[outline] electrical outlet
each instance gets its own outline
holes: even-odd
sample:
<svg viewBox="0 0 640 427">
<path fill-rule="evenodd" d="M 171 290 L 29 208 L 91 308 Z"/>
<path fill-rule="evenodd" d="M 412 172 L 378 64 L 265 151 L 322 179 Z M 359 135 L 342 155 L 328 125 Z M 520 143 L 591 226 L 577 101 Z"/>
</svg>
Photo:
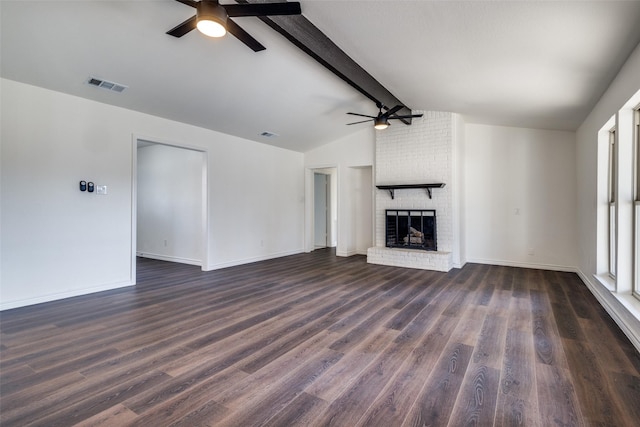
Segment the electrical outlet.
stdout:
<svg viewBox="0 0 640 427">
<path fill-rule="evenodd" d="M 96 188 L 96 193 L 99 195 L 107 195 L 107 186 L 105 185 L 97 185 Z"/>
</svg>

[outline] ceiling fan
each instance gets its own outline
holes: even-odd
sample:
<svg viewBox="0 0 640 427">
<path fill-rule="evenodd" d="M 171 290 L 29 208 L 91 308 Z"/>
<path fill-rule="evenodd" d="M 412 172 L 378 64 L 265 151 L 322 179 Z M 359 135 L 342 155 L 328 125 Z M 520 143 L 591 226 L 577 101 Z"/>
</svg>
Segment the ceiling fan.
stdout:
<svg viewBox="0 0 640 427">
<path fill-rule="evenodd" d="M 348 112 L 347 114 L 358 116 L 367 117 L 370 119 L 346 124 L 351 125 L 358 124 L 370 121 L 373 119 L 375 128 L 381 130 L 385 129 L 390 125 L 389 120 L 396 119 L 402 119 L 422 117 L 424 115 L 422 114 L 398 115 L 394 114 L 405 106 L 401 105 L 397 105 L 390 109 L 385 106 L 382 103 L 378 102 L 376 104 L 379 110 L 378 116 L 373 116 L 356 113 Z M 383 107 L 386 110 L 383 114 Z"/>
<path fill-rule="evenodd" d="M 266 16 L 275 15 L 297 15 L 301 14 L 300 2 L 260 3 L 249 3 L 242 1 L 238 4 L 221 5 L 218 0 L 175 0 L 196 9 L 196 15 L 188 19 L 166 33 L 179 38 L 196 28 L 204 34 L 211 37 L 223 37 L 227 31 L 256 52 L 266 49 L 265 47 L 232 20 L 231 17 Z"/>
</svg>

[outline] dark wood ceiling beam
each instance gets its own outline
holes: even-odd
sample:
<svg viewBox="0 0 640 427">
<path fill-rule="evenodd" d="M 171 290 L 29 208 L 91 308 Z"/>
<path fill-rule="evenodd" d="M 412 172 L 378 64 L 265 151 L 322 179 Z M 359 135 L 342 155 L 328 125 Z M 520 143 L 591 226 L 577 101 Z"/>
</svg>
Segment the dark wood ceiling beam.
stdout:
<svg viewBox="0 0 640 427">
<path fill-rule="evenodd" d="M 264 22 L 325 67 L 375 103 L 380 103 L 388 108 L 392 108 L 397 105 L 405 105 L 388 90 L 343 51 L 303 15 L 281 16 L 258 17 Z M 235 0 L 239 3 L 261 3 L 265 0 Z M 411 114 L 411 109 L 404 107 L 395 114 Z M 401 120 L 407 124 L 411 124 L 411 118 Z"/>
</svg>

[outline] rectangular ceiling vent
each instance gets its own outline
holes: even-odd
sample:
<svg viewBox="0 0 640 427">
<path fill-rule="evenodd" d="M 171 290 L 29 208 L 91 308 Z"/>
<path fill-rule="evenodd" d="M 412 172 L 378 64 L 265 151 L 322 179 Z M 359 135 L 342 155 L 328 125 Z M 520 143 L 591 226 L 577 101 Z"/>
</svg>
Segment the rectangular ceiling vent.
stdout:
<svg viewBox="0 0 640 427">
<path fill-rule="evenodd" d="M 265 131 L 260 134 L 260 135 L 264 137 L 270 138 L 274 137 L 278 137 L 280 135 L 271 132 Z"/>
<path fill-rule="evenodd" d="M 117 83 L 104 80 L 93 77 L 91 77 L 87 80 L 87 84 L 98 87 L 115 92 L 121 93 L 129 86 L 122 85 Z"/>
</svg>

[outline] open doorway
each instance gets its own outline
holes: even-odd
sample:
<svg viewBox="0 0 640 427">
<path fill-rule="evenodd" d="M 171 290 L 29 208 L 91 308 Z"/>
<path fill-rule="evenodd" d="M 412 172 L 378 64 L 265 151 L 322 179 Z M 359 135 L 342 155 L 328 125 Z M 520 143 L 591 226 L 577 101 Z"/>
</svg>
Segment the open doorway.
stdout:
<svg viewBox="0 0 640 427">
<path fill-rule="evenodd" d="M 315 171 L 314 176 L 314 248 L 324 248 L 330 246 L 330 234 L 331 228 L 330 221 L 331 217 L 330 212 L 330 189 L 331 175 Z"/>
<path fill-rule="evenodd" d="M 337 247 L 337 168 L 323 168 L 321 169 L 314 169 L 312 174 L 313 180 L 313 222 L 312 226 L 313 234 L 313 249 L 332 247 Z"/>
<path fill-rule="evenodd" d="M 134 142 L 134 205 L 132 245 L 133 258 L 132 265 L 132 277 L 135 278 L 135 266 L 137 257 L 142 257 L 201 266 L 205 271 L 207 256 L 207 157 L 206 152 L 192 148 L 138 139 Z"/>
</svg>

